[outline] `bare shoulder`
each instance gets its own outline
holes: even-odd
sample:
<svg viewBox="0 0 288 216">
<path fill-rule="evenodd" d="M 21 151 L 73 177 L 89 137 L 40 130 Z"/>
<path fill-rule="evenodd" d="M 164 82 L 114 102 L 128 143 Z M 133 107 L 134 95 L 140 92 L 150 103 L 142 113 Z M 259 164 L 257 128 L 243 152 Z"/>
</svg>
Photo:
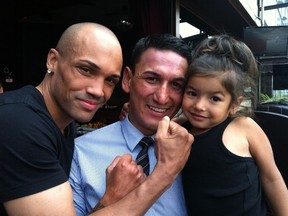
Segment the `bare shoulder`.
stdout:
<svg viewBox="0 0 288 216">
<path fill-rule="evenodd" d="M 264 140 L 266 141 L 267 138 L 266 135 L 262 129 L 257 123 L 256 121 L 249 117 L 238 117 L 234 119 L 233 120 L 228 126 L 229 126 L 231 131 L 239 131 L 236 133 L 240 133 L 244 136 L 245 136 L 249 143 L 249 144 L 253 144 L 257 139 L 257 141 Z"/>
<path fill-rule="evenodd" d="M 252 118 L 248 117 L 237 117 L 232 120 L 225 130 L 223 136 L 223 142 L 227 149 L 234 153 L 235 154 L 241 156 L 250 157 L 254 154 L 250 151 L 256 148 L 255 147 L 255 146 L 261 144 L 259 143 L 267 142 L 267 138 L 266 136 L 260 127 Z"/>
<path fill-rule="evenodd" d="M 258 133 L 262 134 L 264 133 L 261 127 L 258 125 L 256 121 L 249 117 L 238 117 L 234 119 L 233 120 L 228 126 L 232 131 L 235 130 L 242 133 L 244 135 L 249 139 L 250 136 L 254 136 L 258 134 Z"/>
<path fill-rule="evenodd" d="M 242 117 L 237 117 L 233 119 L 231 123 L 232 125 L 234 124 L 238 126 L 245 127 L 254 127 L 259 125 L 251 118 L 249 117 L 240 116 Z"/>
<path fill-rule="evenodd" d="M 262 129 L 257 123 L 256 121 L 251 118 L 247 117 L 240 117 L 233 120 L 233 123 L 235 123 L 235 128 L 237 128 L 242 131 L 243 135 L 245 135 L 246 138 L 249 144 L 249 149 L 252 156 L 257 158 L 259 154 L 268 156 L 267 155 L 262 153 L 266 152 L 267 153 L 271 151 L 271 145 L 268 138 L 265 133 Z"/>
<path fill-rule="evenodd" d="M 251 157 L 251 155 L 249 149 L 249 143 L 246 136 L 246 130 L 245 125 L 247 125 L 249 120 L 243 117 L 239 117 L 234 119 L 228 124 L 228 125 L 224 131 L 222 139 L 225 146 L 228 150 L 234 154 L 245 157 Z"/>
</svg>

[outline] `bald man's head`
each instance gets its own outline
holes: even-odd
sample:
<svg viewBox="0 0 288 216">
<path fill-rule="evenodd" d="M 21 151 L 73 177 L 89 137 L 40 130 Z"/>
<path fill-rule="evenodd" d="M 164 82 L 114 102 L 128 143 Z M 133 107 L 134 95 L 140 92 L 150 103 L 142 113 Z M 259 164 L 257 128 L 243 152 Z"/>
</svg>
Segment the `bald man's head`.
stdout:
<svg viewBox="0 0 288 216">
<path fill-rule="evenodd" d="M 47 60 L 46 64 L 48 71 L 43 81 L 38 87 L 46 98 L 45 101 L 50 107 L 51 113 L 55 113 L 56 119 L 60 117 L 59 124 L 63 125 L 63 121 L 74 119 L 79 122 L 85 122 L 90 121 L 96 111 L 106 103 L 111 96 L 116 85 L 120 81 L 123 61 L 122 50 L 119 41 L 113 32 L 104 26 L 93 23 L 79 23 L 71 26 L 64 31 L 55 49 L 51 48 L 47 56 Z"/>
<path fill-rule="evenodd" d="M 112 46 L 117 46 L 121 48 L 120 44 L 115 34 L 108 28 L 100 24 L 88 22 L 84 22 L 86 23 L 79 23 L 72 25 L 65 30 L 59 40 L 57 44 L 56 48 L 62 55 L 64 57 L 68 55 L 71 55 L 73 51 L 77 46 L 81 46 L 82 43 L 88 41 L 86 40 L 90 40 L 89 44 L 90 43 L 101 43 L 101 41 L 109 41 L 109 44 L 110 42 Z"/>
</svg>

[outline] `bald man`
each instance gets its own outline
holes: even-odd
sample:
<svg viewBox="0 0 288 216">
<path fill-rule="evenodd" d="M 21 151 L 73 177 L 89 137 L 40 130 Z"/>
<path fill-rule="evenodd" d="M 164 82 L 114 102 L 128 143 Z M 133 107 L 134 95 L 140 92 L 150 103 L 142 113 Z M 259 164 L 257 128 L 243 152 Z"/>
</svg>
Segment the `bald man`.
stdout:
<svg viewBox="0 0 288 216">
<path fill-rule="evenodd" d="M 87 122 L 93 117 L 97 110 L 107 102 L 120 78 L 122 66 L 122 52 L 120 44 L 115 35 L 107 28 L 101 25 L 93 23 L 79 23 L 71 26 L 63 33 L 55 49 L 50 49 L 47 56 L 47 72 L 42 82 L 37 87 L 25 86 L 20 89 L 3 93 L 0 97 L 0 141 L 0 215 L 15 215 L 28 216 L 41 215 L 58 216 L 75 215 L 72 192 L 68 179 L 74 147 L 74 136 L 75 132 L 74 121 L 81 122 Z M 91 214 L 94 215 L 140 215 L 144 213 L 172 183 L 186 162 L 193 138 L 185 129 L 163 117 L 156 134 L 159 160 L 154 173 L 146 179 L 141 167 L 136 165 L 129 155 L 118 156 L 107 169 L 107 191 L 106 200 L 113 199 L 113 204 Z M 132 202 L 138 206 L 131 206 Z"/>
</svg>

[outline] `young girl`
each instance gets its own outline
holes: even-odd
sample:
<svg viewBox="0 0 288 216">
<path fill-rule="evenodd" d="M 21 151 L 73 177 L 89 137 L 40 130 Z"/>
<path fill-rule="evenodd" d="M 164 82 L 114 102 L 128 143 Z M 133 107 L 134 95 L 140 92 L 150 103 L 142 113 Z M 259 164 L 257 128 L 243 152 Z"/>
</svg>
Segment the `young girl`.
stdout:
<svg viewBox="0 0 288 216">
<path fill-rule="evenodd" d="M 227 35 L 221 35 L 205 39 L 198 47 L 193 54 L 193 61 L 187 74 L 187 84 L 183 96 L 182 110 L 188 121 L 183 124 L 195 138 L 189 159 L 182 173 L 183 183 L 189 215 L 196 216 L 267 216 L 266 200 L 274 215 L 288 216 L 288 195 L 286 186 L 282 177 L 275 164 L 271 146 L 267 137 L 260 127 L 251 117 L 255 106 L 257 69 L 257 64 L 249 48 L 243 43 Z"/>
</svg>

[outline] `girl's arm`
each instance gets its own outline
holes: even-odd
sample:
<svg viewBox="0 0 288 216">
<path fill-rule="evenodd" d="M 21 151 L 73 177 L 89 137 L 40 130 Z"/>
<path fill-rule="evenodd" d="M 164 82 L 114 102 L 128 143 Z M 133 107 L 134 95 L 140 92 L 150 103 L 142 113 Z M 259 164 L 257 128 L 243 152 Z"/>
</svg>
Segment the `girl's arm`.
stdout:
<svg viewBox="0 0 288 216">
<path fill-rule="evenodd" d="M 271 145 L 266 135 L 259 125 L 253 120 L 249 118 L 246 118 L 245 129 L 246 127 L 246 136 L 249 143 L 249 149 L 252 156 L 255 159 L 260 171 L 260 177 L 263 188 L 268 202 L 274 215 L 279 216 L 288 216 L 288 193 L 287 188 L 279 170 L 276 165 L 275 162 Z"/>
</svg>

